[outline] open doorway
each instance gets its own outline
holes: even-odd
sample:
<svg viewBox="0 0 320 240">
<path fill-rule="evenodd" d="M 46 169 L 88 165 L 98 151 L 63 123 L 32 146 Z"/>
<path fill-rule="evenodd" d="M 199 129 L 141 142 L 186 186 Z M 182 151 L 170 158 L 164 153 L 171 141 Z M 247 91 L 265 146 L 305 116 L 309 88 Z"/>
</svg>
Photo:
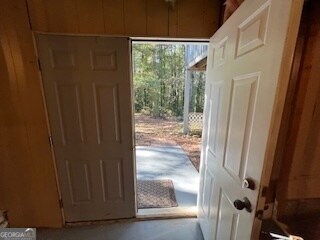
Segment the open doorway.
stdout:
<svg viewBox="0 0 320 240">
<path fill-rule="evenodd" d="M 199 183 L 200 150 L 202 127 L 202 118 L 204 103 L 206 58 L 207 54 L 207 43 L 169 42 L 132 41 L 132 63 L 134 98 L 135 137 L 136 155 L 136 187 L 138 216 L 163 215 L 196 215 L 197 209 L 197 198 Z"/>
</svg>

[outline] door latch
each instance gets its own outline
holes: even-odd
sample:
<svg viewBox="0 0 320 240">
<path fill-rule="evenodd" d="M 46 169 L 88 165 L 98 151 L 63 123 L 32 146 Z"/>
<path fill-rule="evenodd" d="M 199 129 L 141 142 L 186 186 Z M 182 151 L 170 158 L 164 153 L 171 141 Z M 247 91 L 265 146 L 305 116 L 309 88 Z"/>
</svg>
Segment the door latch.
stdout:
<svg viewBox="0 0 320 240">
<path fill-rule="evenodd" d="M 248 178 L 246 178 L 243 180 L 242 186 L 243 188 L 252 189 L 250 190 L 255 190 L 255 183 L 252 179 Z"/>
</svg>

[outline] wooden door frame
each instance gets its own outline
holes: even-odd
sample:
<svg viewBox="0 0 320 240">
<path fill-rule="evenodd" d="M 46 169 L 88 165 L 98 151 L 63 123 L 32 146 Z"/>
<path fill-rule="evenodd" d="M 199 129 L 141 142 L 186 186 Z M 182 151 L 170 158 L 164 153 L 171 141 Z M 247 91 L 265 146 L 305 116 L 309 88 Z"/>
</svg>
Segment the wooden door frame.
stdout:
<svg viewBox="0 0 320 240">
<path fill-rule="evenodd" d="M 198 197 L 197 199 L 197 205 L 194 210 L 193 207 L 182 207 L 178 210 L 173 212 L 168 211 L 164 212 L 155 210 L 153 213 L 146 213 L 138 214 L 138 208 L 136 205 L 136 219 L 166 219 L 186 217 L 194 217 L 195 215 L 194 211 L 197 211 L 198 207 Z M 195 44 L 199 43 L 200 44 L 206 44 L 209 48 L 210 39 L 200 38 L 196 39 L 192 38 L 177 38 L 145 37 L 129 37 L 130 41 L 130 48 L 133 42 L 149 43 L 170 44 L 186 44 L 190 43 Z M 136 168 L 136 153 L 135 136 L 133 140 L 134 146 L 134 157 L 135 175 L 134 173 L 135 190 L 136 190 L 137 175 Z M 132 101 L 132 106 L 133 112 L 132 110 L 133 126 L 133 136 L 135 133 L 135 126 L 134 105 L 134 101 Z M 131 62 L 130 69 L 131 73 L 131 77 L 132 91 L 133 92 L 134 85 L 133 80 L 133 76 L 132 61 Z M 198 186 L 198 190 L 197 197 L 199 194 L 200 186 Z M 132 47 L 130 56 L 132 60 Z M 137 197 L 137 193 L 135 192 L 135 198 Z M 135 96 L 132 94 L 133 98 Z"/>
<path fill-rule="evenodd" d="M 257 214 L 260 209 L 263 212 L 265 208 L 266 194 L 270 182 L 278 140 L 283 111 L 292 68 L 296 44 L 304 1 L 300 0 L 293 0 L 290 12 L 287 34 L 284 51 L 283 51 L 279 77 L 273 109 L 270 128 L 267 143 L 260 185 L 257 206 Z M 259 237 L 262 221 L 258 218 L 261 216 L 256 216 L 254 220 L 251 238 L 252 240 L 259 239 Z"/>
<path fill-rule="evenodd" d="M 48 107 L 47 109 L 46 98 L 44 88 L 44 83 L 41 66 L 40 65 L 40 60 L 39 53 L 36 40 L 36 35 L 39 34 L 47 34 L 47 33 L 42 32 L 32 31 L 33 45 L 35 53 L 38 62 L 38 66 L 39 72 L 38 70 L 39 75 L 41 92 L 46 121 L 48 136 L 48 140 L 49 142 L 52 159 L 54 169 L 55 179 L 58 195 L 59 199 L 58 200 L 59 202 L 62 221 L 62 225 L 65 226 L 66 224 L 64 210 L 62 204 L 62 197 L 58 176 L 57 163 L 54 151 L 54 148 L 51 136 L 52 136 L 52 132 L 51 127 L 49 120 Z M 49 35 L 54 35 L 52 34 L 48 34 Z"/>
</svg>

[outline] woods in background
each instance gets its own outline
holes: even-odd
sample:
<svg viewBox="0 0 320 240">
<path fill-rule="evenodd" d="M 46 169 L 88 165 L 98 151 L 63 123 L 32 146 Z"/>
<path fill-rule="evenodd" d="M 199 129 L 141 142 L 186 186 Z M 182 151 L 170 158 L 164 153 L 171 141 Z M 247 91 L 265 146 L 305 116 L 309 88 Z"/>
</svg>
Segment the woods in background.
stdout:
<svg viewBox="0 0 320 240">
<path fill-rule="evenodd" d="M 182 117 L 183 113 L 185 70 L 185 45 L 180 44 L 134 43 L 132 47 L 133 69 L 134 92 L 135 98 L 135 112 L 139 112 L 156 117 L 162 117 L 173 116 Z M 203 110 L 204 88 L 204 73 L 198 72 L 193 73 L 192 90 L 192 97 L 190 107 L 190 111 L 200 112 Z"/>
</svg>

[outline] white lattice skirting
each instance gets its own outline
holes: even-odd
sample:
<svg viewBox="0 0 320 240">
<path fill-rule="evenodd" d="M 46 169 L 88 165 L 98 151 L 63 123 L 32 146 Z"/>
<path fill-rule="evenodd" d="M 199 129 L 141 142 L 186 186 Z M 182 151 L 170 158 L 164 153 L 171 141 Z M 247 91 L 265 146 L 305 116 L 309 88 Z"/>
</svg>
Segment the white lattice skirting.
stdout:
<svg viewBox="0 0 320 240">
<path fill-rule="evenodd" d="M 194 131 L 201 131 L 203 126 L 203 113 L 199 113 L 193 112 L 194 113 L 189 113 L 188 122 L 189 131 L 193 132 Z"/>
</svg>

